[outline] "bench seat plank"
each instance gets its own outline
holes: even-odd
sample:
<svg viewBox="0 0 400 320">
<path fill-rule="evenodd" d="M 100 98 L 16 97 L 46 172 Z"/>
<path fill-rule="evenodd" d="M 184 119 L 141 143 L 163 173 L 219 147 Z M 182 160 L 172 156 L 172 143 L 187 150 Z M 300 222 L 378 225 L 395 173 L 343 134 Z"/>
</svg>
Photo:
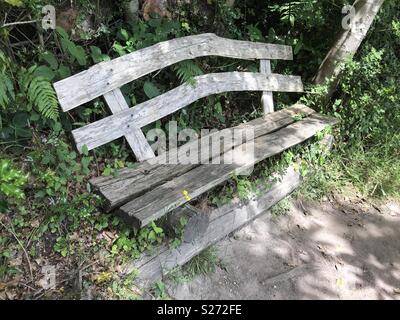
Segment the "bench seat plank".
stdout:
<svg viewBox="0 0 400 320">
<path fill-rule="evenodd" d="M 116 177 L 111 176 L 107 177 L 99 177 L 95 178 L 90 181 L 92 187 L 106 199 L 106 209 L 109 211 L 114 209 L 158 186 L 165 182 L 185 173 L 193 169 L 198 165 L 193 164 L 185 165 L 165 165 L 160 162 L 161 155 L 149 161 L 138 164 L 135 168 L 126 168 L 119 171 Z M 300 115 L 308 116 L 314 113 L 314 110 L 303 105 L 298 104 L 282 110 L 269 114 L 265 116 L 226 130 L 233 130 L 239 128 L 244 128 L 250 126 L 254 129 L 254 138 L 270 133 L 295 122 L 295 116 Z M 189 142 L 189 144 L 201 144 L 201 140 L 207 138 L 201 137 L 200 141 Z M 211 154 L 220 155 L 219 151 Z M 228 147 L 221 143 L 224 148 Z M 222 149 L 223 152 L 228 150 Z"/>
<path fill-rule="evenodd" d="M 309 117 L 288 126 L 273 133 L 262 136 L 255 139 L 254 151 L 255 153 L 254 159 L 248 159 L 244 162 L 239 164 L 238 163 L 217 165 L 201 165 L 188 172 L 165 183 L 120 207 L 116 212 L 121 217 L 133 226 L 139 228 L 148 224 L 189 201 L 182 193 L 186 190 L 192 199 L 197 197 L 219 184 L 229 179 L 233 174 L 246 169 L 267 158 L 275 155 L 310 138 L 328 126 L 336 124 L 336 119 L 330 117 L 314 114 Z"/>
</svg>

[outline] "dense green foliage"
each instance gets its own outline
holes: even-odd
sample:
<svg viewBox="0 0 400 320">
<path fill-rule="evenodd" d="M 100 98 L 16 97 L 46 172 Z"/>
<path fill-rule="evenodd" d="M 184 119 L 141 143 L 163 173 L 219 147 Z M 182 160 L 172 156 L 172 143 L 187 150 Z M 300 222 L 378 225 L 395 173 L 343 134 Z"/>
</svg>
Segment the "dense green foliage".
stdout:
<svg viewBox="0 0 400 320">
<path fill-rule="evenodd" d="M 351 183 L 366 195 L 377 196 L 399 195 L 400 185 L 400 86 L 400 40 L 398 26 L 400 15 L 397 4 L 389 1 L 383 8 L 366 41 L 354 59 L 350 59 L 343 65 L 339 85 L 334 100 L 327 102 L 320 98 L 325 91 L 324 87 L 313 87 L 310 94 L 302 99 L 309 106 L 328 114 L 332 114 L 340 120 L 339 132 L 336 136 L 337 142 L 337 149 L 331 162 L 327 163 L 325 169 L 315 176 L 310 188 L 320 188 L 325 192 L 333 188 L 339 188 L 345 184 Z"/>
<path fill-rule="evenodd" d="M 114 270 L 127 259 L 137 256 L 168 238 L 157 223 L 141 230 L 132 230 L 118 219 L 102 213 L 100 198 L 93 194 L 88 181 L 94 176 L 115 174 L 118 169 L 135 165 L 136 160 L 122 139 L 82 155 L 75 153 L 70 135 L 71 130 L 109 115 L 103 100 L 97 99 L 68 113 L 60 112 L 52 83 L 86 69 L 94 64 L 121 56 L 164 40 L 205 32 L 212 32 L 231 38 L 293 45 L 296 62 L 273 62 L 275 72 L 301 75 L 307 84 L 308 91 L 300 100 L 320 112 L 333 115 L 342 121 L 335 131 L 336 143 L 331 156 L 312 142 L 288 151 L 261 164 L 250 178 L 234 177 L 226 184 L 207 195 L 207 204 L 219 206 L 237 195 L 244 201 L 258 192 L 260 180 L 294 162 L 303 173 L 314 170 L 302 194 L 315 198 L 349 184 L 368 196 L 399 196 L 400 180 L 400 3 L 388 0 L 362 47 L 354 58 L 345 62 L 336 94 L 329 102 L 323 99 L 325 86 L 312 86 L 311 80 L 338 33 L 342 17 L 340 8 L 349 1 L 340 0 L 326 1 L 268 1 L 268 5 L 258 0 L 237 1 L 233 7 L 225 5 L 223 1 L 207 1 L 197 0 L 174 9 L 171 20 L 153 16 L 147 21 L 140 19 L 134 23 L 125 22 L 119 5 L 105 8 L 106 14 L 92 1 L 76 1 L 79 11 L 78 22 L 96 13 L 96 21 L 90 30 L 83 31 L 79 26 L 72 32 L 60 28 L 44 32 L 42 44 L 33 25 L 0 28 L 0 221 L 5 228 L 0 229 L 0 281 L 26 273 L 27 269 L 15 262 L 21 255 L 21 242 L 32 261 L 45 256 L 48 262 L 66 269 L 83 264 L 88 258 L 102 262 L 94 272 L 98 277 L 85 277 L 85 282 L 105 285 L 103 296 L 121 297 L 136 296 L 130 291 L 126 292 L 125 287 L 132 284 L 131 278 L 120 280 L 109 277 L 109 270 Z M 238 94 L 231 93 L 205 98 L 169 117 L 148 126 L 144 130 L 163 127 L 171 119 L 177 120 L 179 128 L 224 128 L 260 116 L 259 93 Z M 122 91 L 131 107 L 185 82 L 195 85 L 194 77 L 203 73 L 240 70 L 257 71 L 259 65 L 253 61 L 239 61 L 212 57 L 183 62 L 123 86 Z M 0 2 L 0 13 L 9 12 L 8 17 L 17 17 L 24 12 L 35 18 L 40 17 L 43 0 L 11 0 Z M 278 109 L 298 101 L 299 95 L 277 94 Z M 283 203 L 276 210 L 277 215 L 287 210 Z M 171 245 L 179 245 L 180 239 L 168 239 Z M 191 273 L 199 272 L 200 267 L 193 263 Z M 20 45 L 27 38 L 33 39 L 28 44 Z M 162 292 L 162 283 L 155 288 Z M 17 242 L 12 233 L 21 239 Z"/>
</svg>

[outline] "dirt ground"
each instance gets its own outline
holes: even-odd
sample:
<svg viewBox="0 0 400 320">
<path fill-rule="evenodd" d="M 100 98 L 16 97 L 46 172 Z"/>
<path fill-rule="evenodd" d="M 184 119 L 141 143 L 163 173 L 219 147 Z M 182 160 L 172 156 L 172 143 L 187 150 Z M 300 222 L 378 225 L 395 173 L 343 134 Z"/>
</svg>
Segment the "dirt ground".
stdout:
<svg viewBox="0 0 400 320">
<path fill-rule="evenodd" d="M 215 273 L 197 277 L 190 282 L 178 283 L 174 281 L 167 282 L 168 293 L 174 299 L 400 299 L 400 204 L 392 200 L 379 206 L 369 205 L 365 199 L 356 196 L 351 199 L 335 194 L 321 203 L 310 203 L 298 200 L 293 202 L 289 214 L 275 219 L 268 213 L 217 245 L 218 256 L 223 260 L 223 268 L 218 268 Z"/>
</svg>

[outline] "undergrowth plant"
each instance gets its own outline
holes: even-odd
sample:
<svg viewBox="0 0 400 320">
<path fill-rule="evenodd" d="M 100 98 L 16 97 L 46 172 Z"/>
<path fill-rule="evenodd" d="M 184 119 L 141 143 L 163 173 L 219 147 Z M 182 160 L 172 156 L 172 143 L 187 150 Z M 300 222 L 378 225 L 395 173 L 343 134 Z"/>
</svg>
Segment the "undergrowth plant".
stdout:
<svg viewBox="0 0 400 320">
<path fill-rule="evenodd" d="M 200 253 L 183 266 L 171 271 L 168 275 L 168 278 L 172 279 L 175 283 L 182 283 L 187 282 L 192 280 L 198 276 L 206 276 L 210 274 L 215 272 L 219 268 L 225 268 L 223 260 L 218 256 L 217 250 L 213 245 Z"/>
<path fill-rule="evenodd" d="M 0 28 L 0 146 L 2 158 L 0 162 L 0 217 L 7 229 L 0 229 L 0 276 L 2 284 L 27 274 L 26 255 L 35 267 L 35 276 L 40 277 L 40 266 L 34 263 L 44 260 L 68 271 L 96 258 L 102 261 L 97 281 L 86 276 L 85 281 L 98 287 L 108 287 L 114 296 L 136 298 L 136 293 L 132 290 L 133 278 L 117 281 L 114 268 L 165 241 L 175 248 L 183 242 L 181 232 L 169 240 L 159 221 L 140 230 L 134 230 L 118 219 L 103 212 L 101 199 L 93 191 L 89 182 L 92 177 L 117 175 L 119 169 L 134 165 L 135 159 L 125 141 L 121 139 L 90 152 L 77 153 L 73 146 L 70 131 L 108 116 L 110 112 L 101 97 L 67 113 L 60 112 L 53 84 L 96 64 L 129 54 L 163 41 L 187 35 L 211 32 L 234 39 L 292 45 L 296 63 L 274 62 L 273 69 L 276 73 L 301 75 L 305 82 L 310 82 L 335 37 L 342 18 L 341 9 L 348 1 L 269 1 L 267 5 L 259 0 L 236 1 L 230 6 L 227 1 L 210 1 L 194 0 L 176 7 L 170 19 L 153 16 L 146 20 L 140 18 L 134 23 L 126 23 L 119 8 L 109 12 L 108 25 L 97 24 L 95 28 L 86 32 L 78 27 L 71 30 L 56 29 L 38 32 L 35 24 Z M 400 26 L 399 5 L 397 1 L 387 1 L 358 54 L 343 65 L 337 90 L 331 101 L 323 100 L 326 86 L 311 86 L 301 101 L 319 112 L 335 116 L 341 121 L 332 132 L 337 140 L 331 153 L 327 154 L 318 144 L 323 135 L 260 163 L 250 177 L 233 177 L 224 185 L 208 193 L 211 205 L 220 206 L 237 197 L 245 203 L 280 179 L 274 173 L 284 174 L 290 164 L 303 175 L 305 182 L 301 191 L 303 196 L 316 199 L 333 190 L 341 190 L 349 183 L 367 196 L 382 197 L 399 196 L 400 182 L 400 86 Z M 144 128 L 144 133 L 153 128 L 164 128 L 168 120 L 176 120 L 180 129 L 188 127 L 195 129 L 230 127 L 261 116 L 260 96 L 256 93 L 232 93 L 217 95 L 202 99 L 173 115 Z M 259 66 L 255 61 L 234 61 L 218 57 L 206 57 L 179 63 L 125 85 L 121 89 L 130 107 L 153 98 L 173 88 L 186 83 L 195 86 L 194 78 L 204 73 L 242 71 L 258 72 Z M 7 21 L 25 12 L 35 19 L 41 18 L 41 7 L 49 2 L 38 0 L 21 1 L 10 0 L 1 4 L 0 13 L 7 12 Z M 219 262 L 215 253 L 207 251 L 187 266 L 187 277 L 212 271 Z M 80 10 L 76 20 L 80 23 L 91 14 L 99 21 L 97 3 L 74 0 L 74 9 Z M 277 110 L 296 102 L 298 95 L 276 94 Z M 21 31 L 30 30 L 30 46 L 20 45 Z M 165 286 L 160 281 L 152 290 L 160 297 L 166 297 Z M 279 213 L 287 210 L 285 201 L 273 209 Z M 25 266 L 18 265 L 22 255 Z M 16 237 L 6 230 L 13 230 Z M 29 279 L 29 287 L 35 284 Z"/>
<path fill-rule="evenodd" d="M 7 208 L 10 199 L 15 199 L 19 200 L 24 199 L 25 195 L 22 188 L 27 182 L 28 176 L 21 171 L 14 168 L 10 160 L 4 159 L 0 159 L 0 211 L 4 212 Z"/>
<path fill-rule="evenodd" d="M 291 206 L 290 199 L 290 197 L 286 197 L 278 202 L 278 203 L 271 208 L 271 212 L 272 216 L 277 217 L 287 214 L 290 210 Z"/>
<path fill-rule="evenodd" d="M 56 120 L 58 116 L 58 101 L 55 93 L 49 78 L 41 73 L 42 70 L 35 65 L 27 69 L 23 68 L 19 69 L 12 66 L 8 58 L 0 50 L 0 59 L 1 63 L 0 76 L 0 106 L 9 112 L 18 109 L 29 111 L 35 109 L 45 118 Z M 25 106 L 22 107 L 23 102 L 25 102 Z M 15 106 L 17 103 L 17 108 Z"/>
<path fill-rule="evenodd" d="M 399 68 L 400 64 L 399 49 L 400 40 L 397 31 L 396 24 L 390 23 L 391 27 L 385 33 L 386 41 L 384 47 L 378 36 L 379 32 L 371 31 L 371 35 L 356 57 L 350 58 L 343 64 L 338 89 L 332 102 L 324 100 L 326 86 L 317 86 L 312 88 L 310 94 L 302 98 L 302 102 L 313 108 L 334 116 L 340 120 L 336 137 L 336 146 L 330 162 L 324 163 L 308 181 L 305 194 L 314 198 L 332 190 L 341 190 L 344 186 L 349 184 L 354 186 L 366 196 L 380 197 L 385 196 L 398 196 L 399 185 L 398 181 L 400 162 L 399 152 L 400 120 L 400 91 L 398 85 L 400 78 Z M 383 9 L 374 30 L 379 30 L 396 16 L 397 12 L 392 10 L 393 3 L 388 3 Z"/>
</svg>

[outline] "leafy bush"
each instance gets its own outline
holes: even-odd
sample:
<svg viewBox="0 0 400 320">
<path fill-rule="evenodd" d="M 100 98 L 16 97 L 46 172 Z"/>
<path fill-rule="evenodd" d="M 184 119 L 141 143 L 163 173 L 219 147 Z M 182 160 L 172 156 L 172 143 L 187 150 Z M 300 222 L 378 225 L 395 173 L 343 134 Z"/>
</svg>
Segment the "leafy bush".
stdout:
<svg viewBox="0 0 400 320">
<path fill-rule="evenodd" d="M 2 211 L 7 208 L 7 199 L 23 199 L 25 195 L 22 188 L 27 182 L 27 175 L 23 174 L 20 170 L 14 169 L 10 161 L 5 159 L 1 159 L 0 162 L 0 210 Z"/>
<path fill-rule="evenodd" d="M 56 96 L 51 84 L 98 63 L 131 53 L 159 42 L 187 35 L 209 32 L 236 39 L 293 45 L 296 63 L 276 60 L 273 64 L 274 73 L 300 74 L 305 82 L 312 78 L 336 36 L 342 18 L 341 9 L 347 0 L 319 1 L 261 1 L 257 0 L 237 1 L 230 7 L 226 1 L 193 0 L 178 7 L 172 12 L 173 20 L 152 17 L 147 21 L 140 19 L 134 24 L 124 22 L 120 9 L 111 10 L 106 25 L 98 25 L 92 31 L 72 33 L 61 29 L 44 31 L 44 45 L 39 45 L 36 26 L 23 25 L 18 31 L 28 32 L 33 44 L 27 49 L 17 43 L 23 40 L 15 31 L 18 27 L 0 29 L 0 153 L 10 159 L 21 159 L 25 171 L 30 173 L 30 186 L 23 192 L 27 177 L 6 159 L 0 161 L 0 199 L 11 208 L 2 218 L 24 245 L 30 258 L 45 255 L 45 260 L 69 256 L 61 262 L 72 268 L 101 251 L 107 251 L 101 258 L 101 268 L 115 268 L 125 259 L 136 257 L 166 239 L 163 231 L 156 223 L 140 230 L 134 230 L 117 219 L 102 212 L 100 199 L 92 191 L 88 180 L 94 176 L 115 174 L 118 169 L 132 165 L 132 151 L 120 140 L 79 156 L 74 149 L 69 131 L 110 115 L 101 97 L 67 113 L 59 112 Z M 332 101 L 321 99 L 326 87 L 312 87 L 302 102 L 321 112 L 333 115 L 342 121 L 336 130 L 336 149 L 329 157 L 313 141 L 291 149 L 258 165 L 251 177 L 235 177 L 209 194 L 212 204 L 220 205 L 237 196 L 244 202 L 271 183 L 263 181 L 276 171 L 284 172 L 289 164 L 295 165 L 304 175 L 312 171 L 304 192 L 314 198 L 319 198 L 326 192 L 351 184 L 367 195 L 378 196 L 399 195 L 400 151 L 400 87 L 400 31 L 399 2 L 387 1 L 358 55 L 345 63 L 337 91 Z M 261 113 L 260 96 L 256 93 L 228 93 L 202 99 L 173 115 L 148 126 L 144 130 L 163 127 L 170 119 L 177 120 L 179 128 L 223 128 L 259 117 Z M 259 71 L 258 62 L 225 59 L 218 57 L 205 57 L 180 63 L 127 84 L 120 89 L 131 107 L 184 83 L 194 84 L 193 78 L 203 73 L 233 71 Z M 34 19 L 40 18 L 42 0 L 10 1 L 0 11 L 7 11 L 7 22 L 28 12 Z M 14 238 L 0 230 L 0 243 L 5 249 L 0 261 L 0 277 L 21 272 L 7 267 L 8 259 L 21 249 Z M 74 5 L 80 12 L 78 22 L 97 12 L 96 3 L 77 0 Z M 215 260 L 212 254 L 194 261 L 191 273 L 213 270 Z M 276 96 L 278 109 L 295 102 L 298 97 L 282 93 Z M 284 201 L 273 210 L 279 212 L 288 210 Z M 103 265 L 103 257 L 110 260 L 111 267 Z M 177 245 L 181 242 L 178 236 L 170 245 Z M 110 270 L 101 270 L 100 274 L 110 274 Z M 124 289 L 114 288 L 119 295 Z"/>
</svg>

